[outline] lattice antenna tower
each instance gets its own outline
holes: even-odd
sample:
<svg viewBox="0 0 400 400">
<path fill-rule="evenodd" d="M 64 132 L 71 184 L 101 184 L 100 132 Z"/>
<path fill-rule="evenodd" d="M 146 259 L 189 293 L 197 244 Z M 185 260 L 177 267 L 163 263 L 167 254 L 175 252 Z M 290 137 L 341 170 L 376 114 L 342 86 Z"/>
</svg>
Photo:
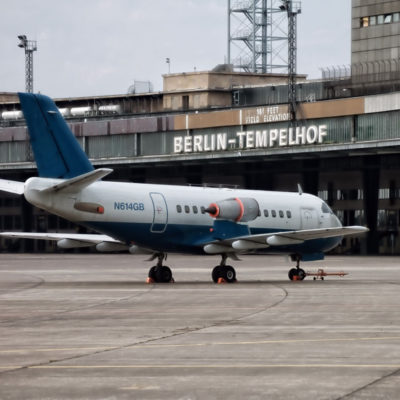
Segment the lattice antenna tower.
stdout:
<svg viewBox="0 0 400 400">
<path fill-rule="evenodd" d="M 25 49 L 25 90 L 29 93 L 33 93 L 33 52 L 37 50 L 37 42 L 27 39 L 26 35 L 19 35 L 18 38 L 21 42 L 17 46 Z"/>
<path fill-rule="evenodd" d="M 296 83 L 297 69 L 297 15 L 301 13 L 301 1 L 281 0 L 280 10 L 287 12 L 288 24 L 288 97 L 290 121 L 294 126 L 296 121 L 297 95 L 297 87 Z"/>
<path fill-rule="evenodd" d="M 281 9 L 282 0 L 228 0 L 228 64 L 232 64 L 235 69 L 247 72 L 262 73 L 288 73 L 288 32 L 287 15 L 286 11 Z"/>
</svg>

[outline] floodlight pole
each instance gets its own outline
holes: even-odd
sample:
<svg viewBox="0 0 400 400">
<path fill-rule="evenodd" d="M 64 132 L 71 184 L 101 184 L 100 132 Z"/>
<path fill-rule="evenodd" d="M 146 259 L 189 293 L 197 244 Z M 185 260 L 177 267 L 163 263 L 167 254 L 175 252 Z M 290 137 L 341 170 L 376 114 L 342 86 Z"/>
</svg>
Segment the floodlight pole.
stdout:
<svg viewBox="0 0 400 400">
<path fill-rule="evenodd" d="M 27 39 L 26 35 L 19 35 L 18 38 L 21 42 L 17 46 L 25 49 L 25 88 L 26 92 L 31 93 L 33 92 L 33 52 L 37 50 L 37 42 Z"/>
<path fill-rule="evenodd" d="M 297 15 L 301 13 L 301 2 L 289 0 L 281 0 L 283 5 L 279 6 L 281 10 L 286 10 L 288 17 L 288 95 L 289 111 L 290 121 L 294 124 L 296 120 L 297 89 L 296 85 L 297 65 Z"/>
</svg>

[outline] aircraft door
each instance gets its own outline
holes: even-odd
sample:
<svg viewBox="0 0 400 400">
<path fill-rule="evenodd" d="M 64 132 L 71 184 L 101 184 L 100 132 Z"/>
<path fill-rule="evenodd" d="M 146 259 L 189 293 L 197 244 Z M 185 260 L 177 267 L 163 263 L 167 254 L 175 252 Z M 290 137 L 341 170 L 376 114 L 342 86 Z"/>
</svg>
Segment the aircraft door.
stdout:
<svg viewBox="0 0 400 400">
<path fill-rule="evenodd" d="M 302 229 L 304 230 L 311 229 L 315 229 L 319 227 L 318 220 L 318 216 L 316 210 L 313 209 L 303 208 L 301 210 L 301 217 Z"/>
<path fill-rule="evenodd" d="M 166 229 L 168 221 L 168 210 L 166 201 L 164 196 L 160 193 L 152 192 L 150 195 L 152 201 L 153 207 L 153 221 L 151 226 L 150 231 L 154 233 L 163 233 Z"/>
</svg>

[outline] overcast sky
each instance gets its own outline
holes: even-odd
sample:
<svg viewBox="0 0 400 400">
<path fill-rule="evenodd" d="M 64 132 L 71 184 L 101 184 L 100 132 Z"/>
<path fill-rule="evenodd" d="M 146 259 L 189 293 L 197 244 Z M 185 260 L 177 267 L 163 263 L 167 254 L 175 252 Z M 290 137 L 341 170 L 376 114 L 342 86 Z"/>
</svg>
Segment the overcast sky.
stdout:
<svg viewBox="0 0 400 400">
<path fill-rule="evenodd" d="M 126 93 L 133 80 L 151 80 L 156 91 L 162 90 L 162 75 L 168 72 L 166 57 L 171 59 L 171 73 L 206 70 L 210 70 L 216 65 L 224 62 L 227 52 L 227 0 L 20 0 L 16 1 L 0 0 L 0 91 L 23 91 L 25 87 L 24 50 L 18 47 L 18 35 L 25 34 L 31 39 L 38 41 L 38 51 L 34 53 L 34 90 L 56 97 L 70 97 Z M 349 64 L 351 53 L 351 0 L 302 0 L 302 12 L 298 18 L 298 72 L 308 74 L 310 78 L 321 78 L 320 68 L 325 67 Z"/>
</svg>

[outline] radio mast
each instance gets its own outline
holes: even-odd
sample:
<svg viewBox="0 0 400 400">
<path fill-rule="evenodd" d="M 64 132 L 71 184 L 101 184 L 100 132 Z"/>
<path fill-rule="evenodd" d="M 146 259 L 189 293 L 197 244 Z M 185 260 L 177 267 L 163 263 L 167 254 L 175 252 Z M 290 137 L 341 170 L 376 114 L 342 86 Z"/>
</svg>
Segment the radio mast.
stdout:
<svg viewBox="0 0 400 400">
<path fill-rule="evenodd" d="M 293 125 L 296 120 L 296 114 L 297 92 L 296 82 L 297 68 L 297 15 L 301 13 L 301 2 L 289 0 L 281 0 L 282 4 L 280 9 L 287 12 L 288 22 L 288 99 L 290 120 Z"/>
<path fill-rule="evenodd" d="M 33 52 L 37 50 L 37 42 L 27 39 L 26 35 L 19 35 L 18 38 L 21 42 L 17 46 L 25 49 L 25 88 L 26 92 L 31 93 L 33 92 Z"/>
</svg>

